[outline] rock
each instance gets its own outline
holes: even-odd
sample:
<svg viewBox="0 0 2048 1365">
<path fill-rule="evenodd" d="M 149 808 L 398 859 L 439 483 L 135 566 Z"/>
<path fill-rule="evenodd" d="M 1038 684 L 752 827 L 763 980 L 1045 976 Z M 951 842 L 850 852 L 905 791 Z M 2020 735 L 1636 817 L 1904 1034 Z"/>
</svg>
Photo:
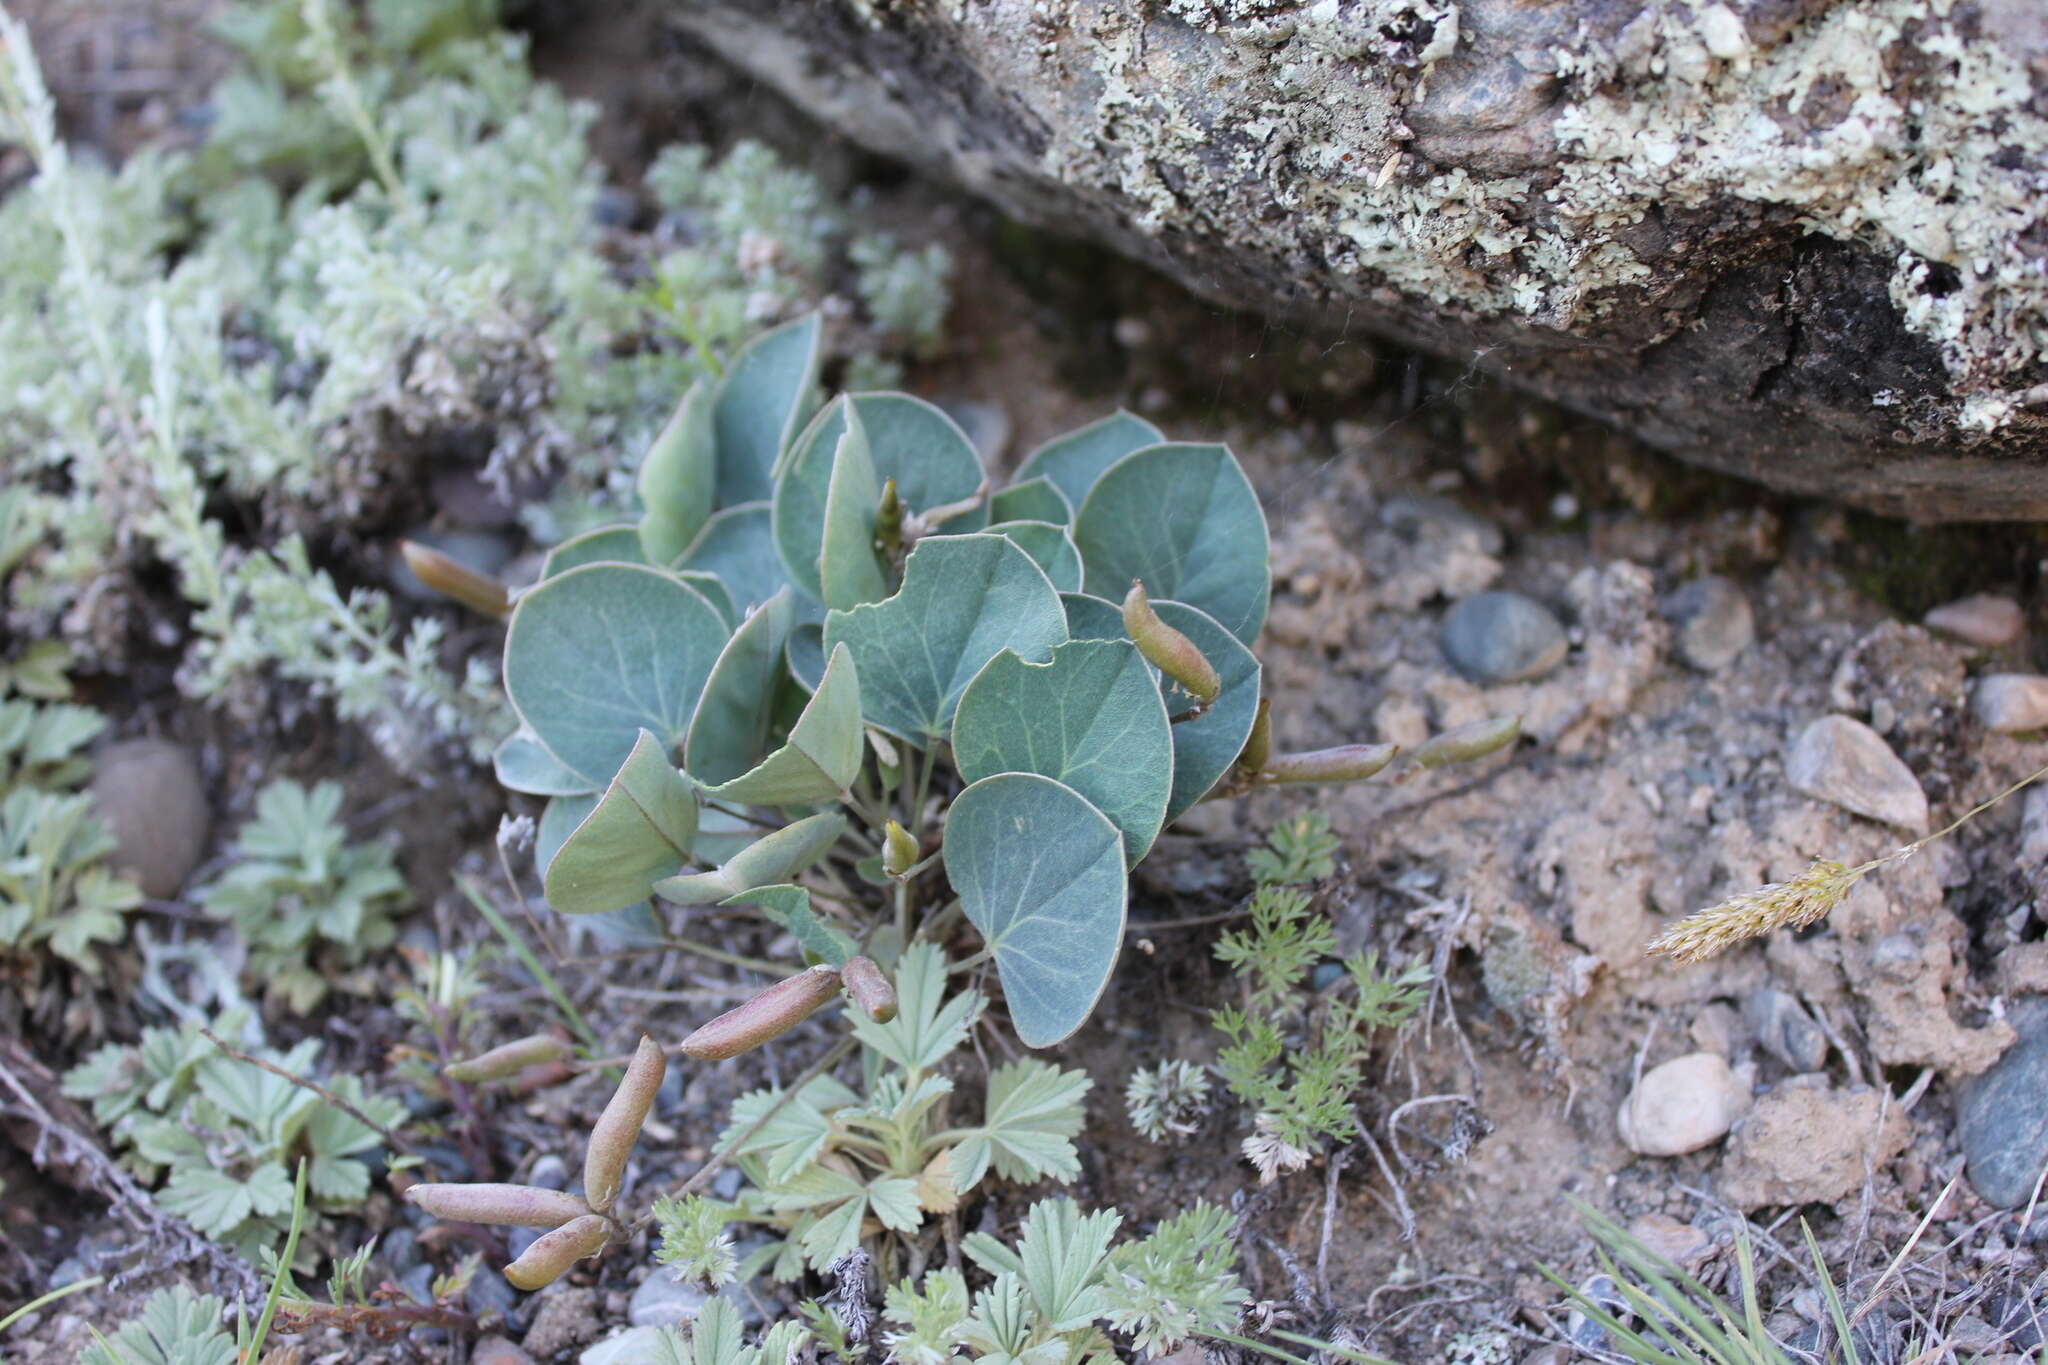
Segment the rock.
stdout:
<svg viewBox="0 0 2048 1365">
<path fill-rule="evenodd" d="M 1553 1345 L 1539 1347 L 1521 1359 L 1520 1365 L 1569 1365 L 1574 1356 L 1564 1347 Z"/>
<path fill-rule="evenodd" d="M 408 1226 L 397 1226 L 386 1233 L 381 1242 L 380 1247 L 386 1268 L 393 1275 L 403 1274 L 419 1263 L 421 1259 L 417 1243 L 417 1232 Z"/>
<path fill-rule="evenodd" d="M 1754 618 L 1748 599 L 1739 587 L 1725 577 L 1710 575 L 1689 581 L 1666 598 L 1661 609 L 1676 631 L 1676 648 L 1685 662 L 1701 672 L 1716 673 L 1730 665 L 1754 641 Z"/>
<path fill-rule="evenodd" d="M 2048 996 L 2032 996 L 2011 1007 L 2006 1014 L 2019 1039 L 1981 1076 L 1969 1084 L 1958 1107 L 1957 1124 L 1971 1185 L 1986 1202 L 2005 1209 L 2024 1206 L 2048 1162 Z"/>
<path fill-rule="evenodd" d="M 407 539 L 441 552 L 466 567 L 486 576 L 496 576 L 514 556 L 514 545 L 508 537 L 493 531 L 475 530 L 444 530 L 418 526 L 407 534 Z M 395 546 L 392 550 L 391 584 L 399 593 L 413 600 L 424 603 L 447 602 L 447 598 L 418 579 Z"/>
<path fill-rule="evenodd" d="M 1624 1324 L 1629 1322 L 1631 1315 L 1629 1306 L 1612 1277 L 1601 1272 L 1591 1276 L 1579 1286 L 1578 1294 Z M 1602 1323 L 1585 1312 L 1574 1299 L 1574 1306 L 1569 1310 L 1565 1331 L 1567 1337 L 1584 1351 L 1601 1351 L 1607 1346 L 1608 1330 Z"/>
<path fill-rule="evenodd" d="M 503 1337 L 493 1335 L 484 1337 L 477 1342 L 470 1355 L 470 1365 L 535 1365 L 534 1358 L 519 1346 Z"/>
<path fill-rule="evenodd" d="M 1199 295 L 1335 338 L 1366 327 L 1608 419 L 1684 456 L 1788 488 L 1916 518 L 2037 519 L 2048 513 L 2048 434 L 2036 390 L 2048 304 L 2035 272 L 2043 210 L 2031 176 L 2036 81 L 1984 82 L 1982 63 L 2042 61 L 2027 0 L 2005 0 L 2008 36 L 1970 5 L 1930 15 L 1915 42 L 1969 54 L 1901 80 L 1859 87 L 1870 49 L 1801 5 L 1723 4 L 1668 11 L 1596 0 L 1538 4 L 1508 0 L 1378 6 L 1203 0 L 883 6 L 871 0 L 668 0 L 652 9 L 846 138 L 987 197 L 1016 221 L 1101 242 L 1174 277 Z M 1770 124 L 1785 71 L 1858 93 L 1854 116 L 1816 110 L 1815 126 L 1924 130 L 1883 158 L 1810 158 L 1808 123 Z"/>
<path fill-rule="evenodd" d="M 1827 1036 L 1792 995 L 1766 986 L 1752 993 L 1744 1003 L 1744 1021 L 1763 1049 L 1796 1073 L 1817 1072 L 1825 1065 L 1829 1049 Z"/>
<path fill-rule="evenodd" d="M 567 1162 L 557 1154 L 545 1153 L 536 1159 L 528 1175 L 526 1183 L 552 1190 L 561 1190 L 567 1187 L 570 1174 Z"/>
<path fill-rule="evenodd" d="M 1441 641 L 1444 653 L 1457 669 L 1473 682 L 1492 685 L 1535 679 L 1553 670 L 1564 660 L 1569 645 L 1563 628 L 1551 610 L 1527 596 L 1509 590 L 1482 592 L 1461 600 L 1448 612 L 1443 623 Z"/>
<path fill-rule="evenodd" d="M 1834 1202 L 1861 1187 L 1866 1168 L 1878 1170 L 1905 1149 L 1911 1134 L 1904 1112 L 1874 1089 L 1862 1088 L 1853 1091 L 1789 1082 L 1759 1098 L 1730 1141 L 1719 1172 L 1719 1191 L 1724 1201 L 1746 1212 L 1760 1207 Z"/>
<path fill-rule="evenodd" d="M 644 1365 L 661 1358 L 657 1352 L 664 1328 L 655 1326 L 635 1326 L 590 1346 L 578 1356 L 578 1365 Z"/>
<path fill-rule="evenodd" d="M 2001 733 L 2020 733 L 2048 728 L 2048 677 L 2028 674 L 2002 673 L 1979 678 L 1972 693 L 1972 707 L 1977 718 L 1987 729 Z"/>
<path fill-rule="evenodd" d="M 1448 499 L 1432 495 L 1398 494 L 1388 498 L 1380 507 L 1379 518 L 1383 525 L 1411 540 L 1432 534 L 1464 541 L 1472 550 L 1498 558 L 1504 547 L 1504 537 L 1496 524 Z"/>
<path fill-rule="evenodd" d="M 1659 1213 L 1649 1213 L 1629 1224 L 1629 1233 L 1647 1249 L 1688 1273 L 1693 1272 L 1711 1256 L 1715 1248 L 1713 1238 L 1704 1230 Z"/>
<path fill-rule="evenodd" d="M 500 1271 L 488 1264 L 479 1268 L 472 1278 L 464 1299 L 465 1306 L 470 1313 L 480 1320 L 492 1314 L 510 1314 L 518 1302 L 518 1293 Z"/>
<path fill-rule="evenodd" d="M 1872 728 L 1899 747 L 1943 744 L 1963 703 L 1967 667 L 1964 651 L 1919 626 L 1887 620 L 1866 631 L 1840 658 L 1829 685 L 1829 704 L 1835 712 L 1866 716 Z"/>
<path fill-rule="evenodd" d="M 434 1268 L 427 1264 L 418 1264 L 398 1278 L 397 1287 L 416 1304 L 431 1305 L 433 1301 L 432 1285 L 436 1275 Z"/>
<path fill-rule="evenodd" d="M 1998 1290 L 1988 1297 L 1984 1307 L 1985 1321 L 1992 1331 L 2002 1336 L 2007 1349 L 2034 1353 L 2048 1342 L 2048 1302 L 2031 1301 L 2025 1294 Z"/>
<path fill-rule="evenodd" d="M 628 1307 L 628 1321 L 635 1326 L 672 1326 L 693 1320 L 712 1296 L 694 1284 L 678 1279 L 665 1268 L 658 1267 L 649 1273 L 632 1295 Z"/>
<path fill-rule="evenodd" d="M 1748 1105 L 1748 1088 L 1730 1068 L 1726 1059 L 1713 1052 L 1697 1052 L 1668 1061 L 1648 1071 L 1620 1106 L 1616 1117 L 1622 1140 L 1632 1151 L 1649 1156 L 1673 1156 L 1697 1150 L 1721 1139 Z"/>
<path fill-rule="evenodd" d="M 2010 643 L 2018 638 L 2024 628 L 2024 617 L 2018 605 L 2008 598 L 1989 594 L 1977 594 L 1934 608 L 1923 617 L 1924 625 L 1980 648 L 1994 649 Z"/>
<path fill-rule="evenodd" d="M 174 898 L 198 864 L 205 847 L 210 820 L 209 805 L 199 769 L 190 751 L 170 741 L 139 739 L 110 745 L 96 753 L 91 791 L 95 807 L 109 825 L 117 845 L 110 861 L 131 871 L 147 897 Z"/>
<path fill-rule="evenodd" d="M 1799 735 L 1786 762 L 1786 779 L 1795 789 L 1863 816 L 1916 833 L 1926 831 L 1930 812 L 1925 795 L 1913 774 L 1873 729 L 1847 716 L 1829 715 L 1812 722 Z"/>
<path fill-rule="evenodd" d="M 581 1287 L 564 1287 L 558 1284 L 539 1296 L 539 1307 L 523 1342 L 525 1349 L 539 1360 L 549 1360 L 593 1340 L 603 1328 L 597 1314 L 599 1298 L 595 1290 Z"/>
</svg>

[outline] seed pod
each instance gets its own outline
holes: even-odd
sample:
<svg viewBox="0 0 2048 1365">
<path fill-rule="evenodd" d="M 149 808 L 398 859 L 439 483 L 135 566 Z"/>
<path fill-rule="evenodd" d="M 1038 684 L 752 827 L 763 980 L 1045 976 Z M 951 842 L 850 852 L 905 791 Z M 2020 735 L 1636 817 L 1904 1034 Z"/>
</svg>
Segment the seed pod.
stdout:
<svg viewBox="0 0 2048 1365">
<path fill-rule="evenodd" d="M 500 620 L 508 615 L 511 607 L 509 590 L 497 580 L 472 569 L 444 553 L 410 540 L 401 540 L 400 549 L 408 567 L 424 585 L 484 615 Z"/>
<path fill-rule="evenodd" d="M 885 827 L 885 842 L 883 868 L 886 874 L 893 878 L 901 878 L 918 862 L 921 849 L 918 841 L 898 822 L 889 819 Z"/>
<path fill-rule="evenodd" d="M 1259 775 L 1264 783 L 1313 783 L 1355 781 L 1372 777 L 1386 767 L 1400 751 L 1396 744 L 1352 745 L 1300 753 L 1276 755 L 1270 758 Z"/>
<path fill-rule="evenodd" d="M 775 984 L 753 998 L 700 1027 L 680 1044 L 684 1054 L 702 1060 L 723 1060 L 753 1048 L 788 1031 L 838 994 L 840 986 L 839 970 L 823 963 Z"/>
<path fill-rule="evenodd" d="M 665 1075 L 666 1061 L 662 1048 L 650 1038 L 643 1036 L 620 1084 L 593 1127 L 587 1144 L 584 1179 L 584 1196 L 592 1212 L 608 1213 L 618 1194 L 625 1167 Z"/>
<path fill-rule="evenodd" d="M 1147 660 L 1180 685 L 1200 705 L 1206 707 L 1220 696 L 1221 680 L 1215 669 L 1192 640 L 1166 623 L 1154 610 L 1141 581 L 1134 580 L 1122 608 L 1126 633 Z"/>
<path fill-rule="evenodd" d="M 501 1045 L 475 1057 L 452 1063 L 442 1069 L 448 1079 L 464 1083 L 479 1083 L 507 1079 L 529 1066 L 568 1060 L 573 1051 L 566 1040 L 550 1033 L 526 1037 Z"/>
<path fill-rule="evenodd" d="M 450 1221 L 552 1229 L 590 1212 L 583 1199 L 570 1193 L 531 1186 L 500 1183 L 453 1183 L 423 1182 L 406 1189 L 404 1199 L 436 1218 Z"/>
<path fill-rule="evenodd" d="M 555 1281 L 581 1259 L 598 1254 L 605 1246 L 609 1233 L 608 1220 L 596 1214 L 586 1214 L 543 1235 L 503 1271 L 506 1280 L 516 1288 L 525 1291 L 537 1290 Z"/>
<path fill-rule="evenodd" d="M 1271 751 L 1270 703 L 1262 696 L 1257 707 L 1253 726 L 1242 750 L 1234 765 L 1237 772 L 1244 777 L 1255 777 L 1266 767 Z"/>
<path fill-rule="evenodd" d="M 878 965 L 867 956 L 853 956 L 840 970 L 840 976 L 848 993 L 859 1008 L 874 1022 L 887 1023 L 898 1015 L 898 1001 L 893 987 Z"/>
<path fill-rule="evenodd" d="M 1425 768 L 1436 769 L 1452 763 L 1469 761 L 1512 745 L 1520 736 L 1521 717 L 1517 715 L 1494 718 L 1455 728 L 1435 736 L 1414 750 L 1413 757 Z"/>
</svg>

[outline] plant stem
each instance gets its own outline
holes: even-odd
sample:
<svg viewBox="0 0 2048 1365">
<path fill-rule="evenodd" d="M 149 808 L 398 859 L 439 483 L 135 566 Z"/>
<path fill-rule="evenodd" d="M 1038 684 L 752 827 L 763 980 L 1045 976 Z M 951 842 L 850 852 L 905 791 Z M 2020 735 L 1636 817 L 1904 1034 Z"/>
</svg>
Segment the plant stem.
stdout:
<svg viewBox="0 0 2048 1365">
<path fill-rule="evenodd" d="M 457 884 L 471 904 L 483 915 L 551 999 L 568 1024 L 590 1051 L 595 1052 L 601 1046 L 597 1035 L 545 965 L 475 885 L 463 877 L 456 877 Z"/>
<path fill-rule="evenodd" d="M 308 1165 L 307 1159 L 301 1156 L 297 1171 L 291 1220 L 285 1245 L 269 1290 L 264 1309 L 259 1319 L 250 1343 L 241 1358 L 250 1362 L 262 1360 L 262 1348 L 269 1333 L 300 1237 L 304 1212 Z"/>
<path fill-rule="evenodd" d="M 198 1032 L 229 1057 L 273 1074 L 309 1091 L 378 1134 L 387 1145 L 400 1152 L 413 1153 L 413 1148 L 400 1134 L 377 1122 L 354 1104 L 317 1082 L 235 1048 L 217 1035 L 208 1027 L 201 1025 Z"/>
<path fill-rule="evenodd" d="M 105 1282 L 105 1276 L 92 1276 L 51 1291 L 25 1304 L 0 1318 L 0 1331 L 4 1331 L 16 1322 L 43 1307 L 60 1300 L 71 1294 L 100 1285 Z"/>
</svg>

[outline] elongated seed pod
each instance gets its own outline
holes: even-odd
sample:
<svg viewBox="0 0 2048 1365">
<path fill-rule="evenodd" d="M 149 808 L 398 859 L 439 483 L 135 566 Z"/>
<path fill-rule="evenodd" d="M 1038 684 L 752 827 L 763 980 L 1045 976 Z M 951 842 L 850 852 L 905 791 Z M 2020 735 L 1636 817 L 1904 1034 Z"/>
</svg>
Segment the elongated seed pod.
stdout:
<svg viewBox="0 0 2048 1365">
<path fill-rule="evenodd" d="M 592 1128 L 586 1150 L 584 1196 L 594 1213 L 608 1213 L 618 1194 L 625 1167 L 665 1075 L 667 1062 L 662 1048 L 651 1038 L 643 1035 L 621 1083 Z"/>
<path fill-rule="evenodd" d="M 1494 718 L 1455 728 L 1432 737 L 1413 751 L 1413 757 L 1425 768 L 1439 768 L 1453 763 L 1469 761 L 1512 745 L 1520 736 L 1521 717 L 1517 715 Z"/>
<path fill-rule="evenodd" d="M 555 1281 L 581 1259 L 598 1254 L 605 1246 L 609 1232 L 608 1220 L 596 1214 L 586 1214 L 543 1235 L 503 1271 L 506 1280 L 516 1288 L 525 1291 L 537 1290 Z"/>
<path fill-rule="evenodd" d="M 575 1195 L 539 1187 L 500 1183 L 449 1183 L 423 1182 L 407 1188 L 404 1198 L 433 1217 L 450 1221 L 552 1229 L 590 1212 L 583 1199 Z"/>
<path fill-rule="evenodd" d="M 482 614 L 499 619 L 509 614 L 511 604 L 509 590 L 497 580 L 472 569 L 444 553 L 410 540 L 401 540 L 400 548 L 407 565 L 422 584 Z"/>
<path fill-rule="evenodd" d="M 1237 772 L 1244 777 L 1255 777 L 1266 766 L 1271 754 L 1270 702 L 1262 696 L 1257 707 L 1253 726 L 1242 750 L 1234 765 Z"/>
<path fill-rule="evenodd" d="M 1396 744 L 1350 745 L 1309 752 L 1276 755 L 1269 758 L 1260 774 L 1260 781 L 1270 783 L 1313 783 L 1355 781 L 1372 777 L 1385 768 L 1400 751 Z"/>
<path fill-rule="evenodd" d="M 898 1012 L 898 1001 L 893 987 L 877 963 L 865 956 L 853 956 L 840 970 L 840 976 L 848 993 L 859 1008 L 874 1022 L 885 1023 L 895 1018 Z"/>
<path fill-rule="evenodd" d="M 682 1052 L 700 1060 L 723 1060 L 755 1047 L 786 1032 L 839 994 L 840 976 L 838 969 L 822 963 L 774 985 L 753 998 L 700 1027 L 681 1043 Z"/>
<path fill-rule="evenodd" d="M 1220 696 L 1221 680 L 1215 669 L 1192 640 L 1166 623 L 1153 608 L 1141 581 L 1134 580 L 1122 608 L 1126 633 L 1147 660 L 1180 685 L 1200 705 L 1207 706 Z"/>
<path fill-rule="evenodd" d="M 884 872 L 891 877 L 902 877 L 918 862 L 921 849 L 918 840 L 899 823 L 890 819 L 885 826 L 885 843 L 883 861 Z"/>
<path fill-rule="evenodd" d="M 573 1052 L 566 1040 L 550 1033 L 526 1037 L 501 1045 L 475 1057 L 452 1063 L 442 1069 L 448 1079 L 466 1083 L 480 1083 L 505 1079 L 530 1066 L 567 1060 Z"/>
</svg>

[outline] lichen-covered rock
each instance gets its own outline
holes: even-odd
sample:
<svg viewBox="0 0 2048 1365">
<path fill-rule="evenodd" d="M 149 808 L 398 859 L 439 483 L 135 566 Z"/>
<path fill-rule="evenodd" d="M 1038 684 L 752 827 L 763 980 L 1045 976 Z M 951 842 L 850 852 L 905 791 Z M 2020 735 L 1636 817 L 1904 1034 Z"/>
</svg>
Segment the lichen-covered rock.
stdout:
<svg viewBox="0 0 2048 1365">
<path fill-rule="evenodd" d="M 1169 271 L 1202 294 L 1330 328 L 1367 329 L 1479 363 L 1514 382 L 1613 419 L 1663 447 L 1789 488 L 1922 518 L 2048 515 L 2048 169 L 2048 40 L 2033 0 L 1729 0 L 1709 5 L 1643 0 L 981 0 L 969 6 L 826 0 L 766 6 L 733 0 L 669 0 L 668 13 L 731 60 L 792 96 L 835 131 L 953 178 L 1030 223 L 1097 238 Z"/>
</svg>

